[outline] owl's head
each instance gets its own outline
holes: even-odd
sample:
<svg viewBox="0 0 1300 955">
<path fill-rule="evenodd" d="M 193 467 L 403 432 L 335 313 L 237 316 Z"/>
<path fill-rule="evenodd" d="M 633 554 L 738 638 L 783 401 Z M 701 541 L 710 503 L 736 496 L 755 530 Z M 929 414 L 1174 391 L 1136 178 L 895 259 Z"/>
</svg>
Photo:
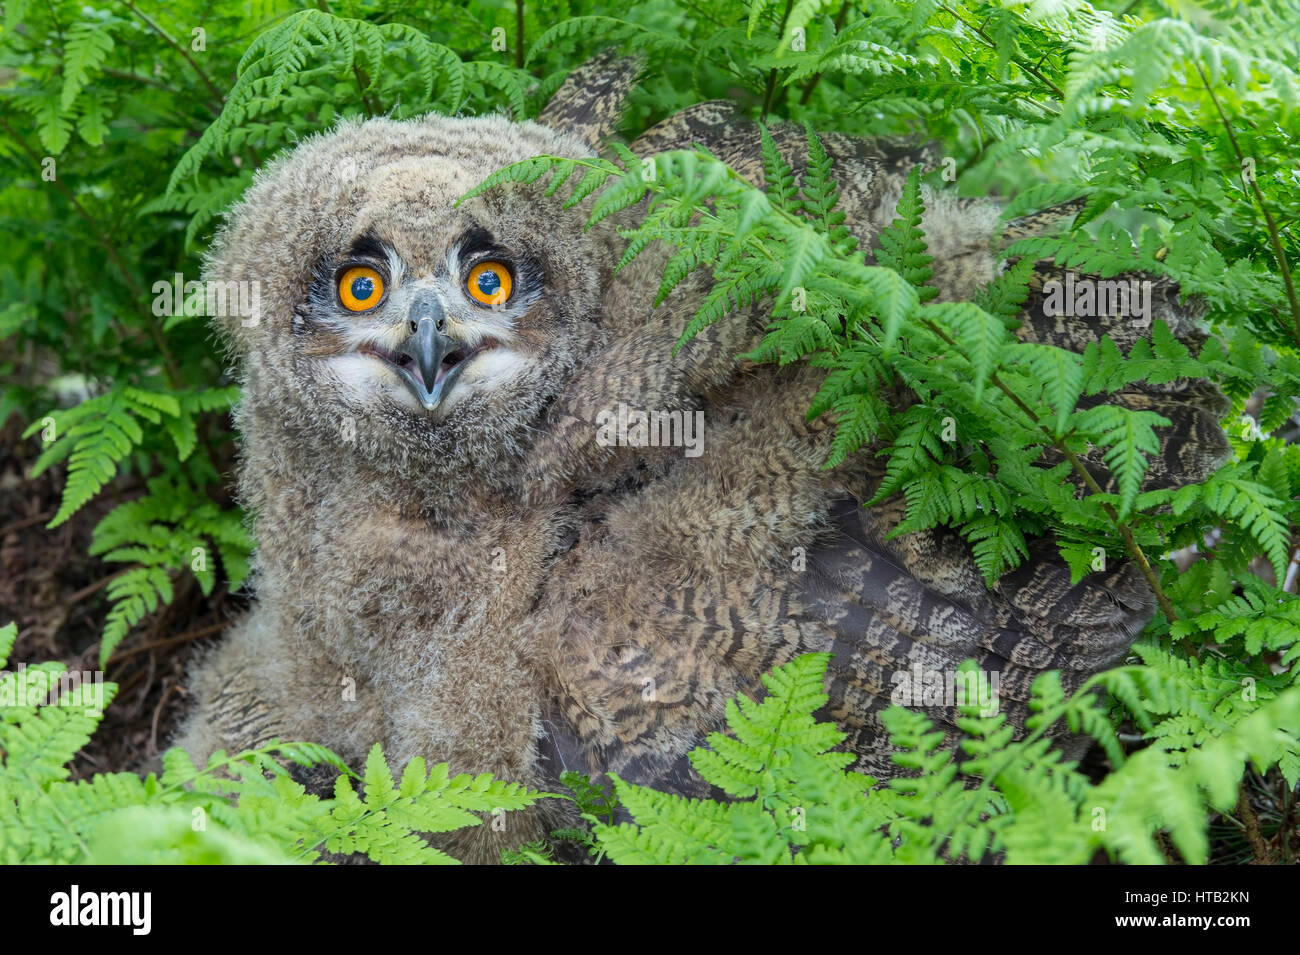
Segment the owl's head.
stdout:
<svg viewBox="0 0 1300 955">
<path fill-rule="evenodd" d="M 585 351 L 598 338 L 601 294 L 616 259 L 605 230 L 584 232 L 586 212 L 543 197 L 544 184 L 507 186 L 459 205 L 456 200 L 493 171 L 541 153 L 577 158 L 593 154 L 584 141 L 535 123 L 515 123 L 501 117 L 453 118 L 431 116 L 405 121 L 378 119 L 347 123 L 307 141 L 262 171 L 230 217 L 205 267 L 208 281 L 251 283 L 259 313 L 220 319 L 244 372 L 245 402 L 241 425 L 272 418 L 297 439 L 314 437 L 318 449 L 358 450 L 372 460 L 439 473 L 453 456 L 458 468 L 493 465 L 521 452 L 532 423 L 562 389 Z"/>
</svg>

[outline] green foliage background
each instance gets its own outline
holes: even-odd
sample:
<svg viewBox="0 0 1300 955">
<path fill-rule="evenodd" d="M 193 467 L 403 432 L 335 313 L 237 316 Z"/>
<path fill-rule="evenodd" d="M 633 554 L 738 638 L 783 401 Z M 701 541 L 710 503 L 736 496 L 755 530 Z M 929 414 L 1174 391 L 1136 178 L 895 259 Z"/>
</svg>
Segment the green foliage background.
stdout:
<svg viewBox="0 0 1300 955">
<path fill-rule="evenodd" d="M 654 184 L 640 181 L 639 167 L 602 160 L 568 172 L 606 213 L 653 192 L 653 212 L 631 242 L 669 241 L 681 251 L 664 285 L 709 267 L 720 283 L 691 332 L 749 300 L 770 303 L 774 324 L 756 359 L 815 362 L 830 373 L 814 410 L 837 418 L 836 458 L 878 446 L 889 460 L 885 493 L 906 496 L 909 528 L 949 524 L 963 531 L 990 583 L 1025 557 L 1025 536 L 1050 533 L 1079 574 L 1097 546 L 1112 559 L 1146 559 L 1163 608 L 1128 662 L 1067 699 L 1049 675 L 1036 688 L 1041 721 L 1028 740 L 1014 743 L 998 719 L 966 721 L 973 761 L 953 766 L 916 715 L 896 710 L 889 727 L 917 778 L 877 791 L 842 771 L 828 727 L 777 741 L 732 720 L 745 746 L 767 745 L 749 784 L 702 756 L 740 808 L 688 804 L 617 784 L 640 829 L 599 821 L 580 840 L 617 859 L 942 861 L 1000 851 L 1013 861 L 1085 861 L 1098 849 L 1128 861 L 1207 858 L 1214 812 L 1232 812 L 1228 842 L 1260 861 L 1292 861 L 1295 852 L 1300 606 L 1284 583 L 1294 566 L 1300 451 L 1288 441 L 1300 387 L 1300 306 L 1291 269 L 1299 254 L 1300 8 L 1293 0 L 901 2 L 874 0 L 429 3 L 422 2 L 4 2 L 0 54 L 0 217 L 10 238 L 0 270 L 0 420 L 17 413 L 44 448 L 35 469 L 66 468 L 66 489 L 52 528 L 132 474 L 147 487 L 96 524 L 91 551 L 125 571 L 111 582 L 101 661 L 191 573 L 204 591 L 245 579 L 252 540 L 222 487 L 234 391 L 198 315 L 153 315 L 154 283 L 199 276 L 198 259 L 220 216 L 267 158 L 342 116 L 502 111 L 533 117 L 570 70 L 607 45 L 646 52 L 648 68 L 622 129 L 629 137 L 690 103 L 725 97 L 754 117 L 867 136 L 913 134 L 941 143 L 961 194 L 1006 196 L 1007 218 L 1075 198 L 1084 208 L 1057 236 L 1020 241 L 1006 251 L 1108 275 L 1137 270 L 1168 277 L 1204 299 L 1218 339 L 1196 356 L 1162 334 L 1126 355 L 1103 343 L 1082 356 L 1016 342 L 1008 328 L 1025 276 L 1013 268 L 975 303 L 929 304 L 915 179 L 872 265 L 838 225 L 827 165 L 810 136 L 811 174 L 798 184 L 769 149 L 767 193 L 746 186 L 706 155 L 662 156 Z M 1233 459 L 1206 483 L 1172 492 L 1138 493 L 1158 421 L 1110 408 L 1076 409 L 1081 396 L 1203 374 L 1230 396 Z M 1112 772 L 1099 782 L 1056 760 L 1041 732 L 1060 719 L 1102 743 Z M 1116 493 L 1068 484 L 1070 465 L 1045 466 L 1046 453 L 1079 454 L 1098 447 L 1116 479 Z M 810 727 L 819 671 L 809 665 L 776 678 L 773 700 L 798 700 Z M 788 810 L 835 804 L 833 831 L 799 836 Z M 875 396 L 898 375 L 923 401 L 897 413 Z M 955 450 L 933 442 L 933 422 L 950 414 L 973 441 Z M 541 159 L 502 178 L 564 174 L 560 164 Z M 1196 543 L 1205 552 L 1182 573 L 1168 554 Z M 793 287 L 808 290 L 807 310 L 789 307 Z M 27 783 L 48 796 L 58 773 Z M 545 860 L 546 847 L 530 847 L 516 860 Z M 282 832 L 281 851 L 312 844 Z"/>
</svg>

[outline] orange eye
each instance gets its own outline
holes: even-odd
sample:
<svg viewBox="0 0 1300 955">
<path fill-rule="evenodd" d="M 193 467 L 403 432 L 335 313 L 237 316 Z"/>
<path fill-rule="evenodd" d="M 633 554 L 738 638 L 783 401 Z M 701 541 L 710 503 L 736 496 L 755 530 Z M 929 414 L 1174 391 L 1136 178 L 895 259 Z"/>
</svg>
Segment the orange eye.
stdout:
<svg viewBox="0 0 1300 955">
<path fill-rule="evenodd" d="M 492 261 L 485 261 L 474 266 L 469 273 L 466 283 L 469 294 L 477 301 L 486 305 L 502 305 L 510 298 L 512 291 L 512 276 L 507 266 L 500 262 Z"/>
<path fill-rule="evenodd" d="M 375 269 L 363 265 L 347 269 L 340 278 L 338 288 L 339 297 L 343 306 L 350 311 L 357 312 L 365 311 L 377 305 L 383 297 L 384 287 L 383 279 Z"/>
</svg>

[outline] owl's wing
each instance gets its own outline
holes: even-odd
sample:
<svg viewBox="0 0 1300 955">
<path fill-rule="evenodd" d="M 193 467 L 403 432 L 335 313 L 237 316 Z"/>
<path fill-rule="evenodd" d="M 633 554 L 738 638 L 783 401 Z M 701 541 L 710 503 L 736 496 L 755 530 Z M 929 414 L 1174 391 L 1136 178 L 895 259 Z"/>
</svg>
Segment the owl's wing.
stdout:
<svg viewBox="0 0 1300 955">
<path fill-rule="evenodd" d="M 1024 730 L 1032 682 L 1047 669 L 1058 670 L 1068 693 L 1094 673 L 1120 662 L 1154 610 L 1155 602 L 1137 569 L 1128 563 L 1070 586 L 1070 572 L 1044 541 L 1034 543 L 1030 559 L 988 591 L 975 574 L 966 544 L 954 535 L 931 531 L 902 540 L 886 541 L 890 516 L 845 497 L 830 508 L 836 538 L 810 552 L 800 600 L 801 618 L 822 624 L 825 632 L 805 626 L 807 649 L 827 649 L 833 653 L 828 674 L 829 702 L 824 713 L 849 734 L 845 747 L 859 755 L 859 770 L 883 779 L 899 774 L 885 745 L 879 713 L 893 703 L 924 712 L 953 746 L 959 737 L 955 725 L 959 665 L 972 658 L 990 683 L 971 686 L 967 699 L 1005 715 L 1018 734 Z"/>
<path fill-rule="evenodd" d="M 926 171 L 937 166 L 942 156 L 936 144 L 905 138 L 864 139 L 831 132 L 817 134 L 834 161 L 836 179 L 841 191 L 840 209 L 848 213 L 847 226 L 861 232 L 861 224 L 871 219 L 888 195 L 898 196 L 911 169 L 919 164 Z M 724 101 L 705 101 L 682 110 L 644 132 L 630 145 L 633 152 L 644 155 L 702 146 L 749 181 L 760 186 L 764 183 L 759 130 L 756 125 L 740 116 L 734 104 Z M 768 127 L 773 140 L 798 176 L 806 169 L 807 137 L 804 129 L 788 124 L 776 124 Z M 879 210 L 885 225 L 894 218 L 894 206 Z"/>
<path fill-rule="evenodd" d="M 1067 689 L 1120 660 L 1154 612 L 1154 600 L 1137 568 L 1123 563 L 1071 585 L 1069 571 L 1049 541 L 1031 543 L 1031 560 L 987 589 L 964 541 L 944 528 L 886 539 L 902 515 L 898 499 L 866 510 L 858 504 L 872 493 L 870 476 L 823 488 L 830 530 L 807 550 L 807 566 L 800 573 L 696 574 L 691 568 L 708 564 L 680 551 L 674 564 L 663 552 L 666 538 L 727 540 L 727 553 L 790 547 L 781 529 L 798 524 L 809 488 L 799 482 L 821 462 L 790 459 L 792 449 L 817 445 L 794 421 L 807 404 L 794 388 L 785 394 L 787 416 L 768 406 L 762 388 L 741 402 L 741 413 L 764 423 L 737 438 L 732 459 L 715 441 L 695 477 L 646 488 L 638 505 L 658 522 L 619 536 L 617 515 L 609 520 L 589 562 L 606 568 L 600 599 L 568 594 L 564 625 L 571 634 L 543 755 L 584 771 L 612 768 L 628 779 L 695 796 L 703 786 L 683 758 L 716 725 L 721 702 L 737 691 L 756 691 L 760 673 L 802 651 L 831 650 L 828 714 L 851 735 L 846 745 L 861 757 L 858 768 L 880 777 L 896 775 L 877 714 L 893 701 L 922 709 L 955 740 L 952 700 L 931 701 L 905 677 L 952 673 L 967 658 L 998 677 L 998 695 L 1013 726 L 1023 728 L 1030 685 L 1044 670 L 1060 669 Z M 1106 399 L 1168 416 L 1144 487 L 1172 487 L 1204 478 L 1228 453 L 1218 421 L 1228 404 L 1211 384 L 1187 381 L 1131 387 Z M 593 407 L 611 407 L 610 394 L 636 408 L 669 408 L 694 400 L 716 421 L 731 414 L 706 387 L 679 395 L 683 372 L 644 376 L 646 356 L 668 356 L 689 311 L 690 295 L 678 306 L 640 318 L 632 349 L 620 358 L 618 337 L 583 385 L 582 401 Z M 1018 336 L 1077 350 L 1106 333 L 1126 348 L 1162 319 L 1182 342 L 1200 344 L 1195 309 L 1180 302 L 1177 287 L 1149 276 L 1120 276 L 1154 282 L 1152 309 L 1144 320 L 1114 311 L 1083 319 L 1049 314 L 1043 285 L 1071 273 L 1048 263 L 1037 263 Z M 909 144 L 826 136 L 849 225 L 869 247 L 892 217 L 909 169 L 936 157 Z M 964 299 L 1001 267 L 991 248 L 997 209 L 987 202 L 938 197 L 924 223 L 933 247 L 944 246 L 935 277 L 943 298 Z M 632 147 L 642 154 L 701 144 L 757 184 L 763 182 L 758 132 L 725 104 L 707 103 L 687 110 L 644 134 Z M 806 150 L 803 130 L 777 126 L 771 135 L 798 174 Z M 1009 223 L 1007 239 L 1036 234 L 1072 211 L 1068 206 Z M 735 343 L 706 339 L 674 360 L 707 365 L 709 351 Z M 640 399 L 627 391 L 632 378 L 650 386 Z M 649 706 L 640 688 L 653 685 L 660 696 Z M 656 540 L 649 550 L 635 543 L 638 535 Z M 789 434 L 772 424 L 785 417 Z"/>
<path fill-rule="evenodd" d="M 1144 317 L 1113 308 L 1086 317 L 1048 313 L 1045 284 L 1100 278 L 1045 261 L 1036 263 L 1030 279 L 1030 295 L 1020 316 L 1019 339 L 1079 351 L 1106 334 L 1126 351 L 1141 337 L 1149 340 L 1156 320 L 1163 321 L 1179 341 L 1195 348 L 1205 342 L 1196 303 L 1181 303 L 1178 285 L 1160 277 L 1134 272 L 1113 277 L 1112 281 L 1150 282 L 1152 302 Z M 1182 380 L 1163 385 L 1136 384 L 1113 397 L 1082 399 L 1081 408 L 1104 400 L 1155 411 L 1172 420 L 1162 433 L 1161 453 L 1153 459 L 1147 487 L 1172 487 L 1204 479 L 1228 454 L 1227 440 L 1217 423 L 1230 405 L 1209 382 Z M 991 248 L 995 239 L 1002 244 L 1047 233 L 1081 210 L 1082 200 L 1065 203 L 1008 222 L 994 237 L 985 227 L 995 206 L 984 200 L 952 200 L 944 196 L 931 196 L 937 207 L 924 223 L 932 252 L 938 242 L 946 246 L 933 264 L 940 300 L 960 299 L 975 290 L 969 279 L 1001 269 Z M 819 134 L 834 163 L 834 173 L 841 192 L 839 208 L 846 213 L 846 224 L 868 248 L 872 247 L 881 229 L 892 221 L 905 180 L 914 165 L 928 171 L 940 158 L 933 145 L 922 146 L 907 140 L 866 140 L 835 133 Z M 633 151 L 644 154 L 702 145 L 757 186 L 764 183 L 758 127 L 738 117 L 734 105 L 709 101 L 686 109 L 651 128 L 633 143 Z M 806 170 L 806 132 L 788 124 L 777 124 L 769 130 L 780 152 L 799 176 Z"/>
<path fill-rule="evenodd" d="M 585 142 L 595 151 L 609 137 L 622 114 L 628 95 L 635 86 L 645 63 L 644 56 L 631 57 L 619 56 L 615 50 L 609 50 L 584 63 L 570 74 L 539 115 L 538 122 L 557 131 L 571 134 Z"/>
</svg>

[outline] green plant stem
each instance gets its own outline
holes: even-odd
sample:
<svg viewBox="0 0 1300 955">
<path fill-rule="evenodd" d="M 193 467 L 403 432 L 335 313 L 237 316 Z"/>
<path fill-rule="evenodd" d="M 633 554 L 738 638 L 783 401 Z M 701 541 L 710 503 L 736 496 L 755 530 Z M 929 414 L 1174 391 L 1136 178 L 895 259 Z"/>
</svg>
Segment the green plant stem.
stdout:
<svg viewBox="0 0 1300 955">
<path fill-rule="evenodd" d="M 1248 177 L 1249 188 L 1264 218 L 1270 242 L 1285 288 L 1292 319 L 1291 336 L 1300 346 L 1300 299 L 1297 294 L 1288 260 L 1281 242 L 1279 229 L 1258 185 L 1256 178 L 1253 174 Z M 1233 128 L 1200 63 L 1194 62 L 1195 67 L 1203 85 L 1223 125 L 1231 147 L 1238 160 L 1239 168 L 1244 170 L 1246 157 L 1237 140 Z"/>
<path fill-rule="evenodd" d="M 140 10 L 129 0 L 118 0 L 126 7 L 179 53 L 186 61 L 212 94 L 218 104 L 224 103 L 225 94 L 211 79 L 185 48 L 158 23 Z"/>
<path fill-rule="evenodd" d="M 766 120 L 771 108 L 776 89 L 779 73 L 778 69 L 774 67 L 769 70 L 762 105 L 760 118 Z M 785 9 L 780 22 L 778 37 L 783 36 L 786 24 L 793 8 L 794 0 L 786 0 Z"/>
<path fill-rule="evenodd" d="M 819 71 L 805 83 L 799 102 L 800 107 L 807 105 L 824 74 Z M 848 0 L 844 1 L 836 15 L 834 22 L 834 30 L 837 35 L 843 27 L 847 19 L 847 15 L 852 5 Z"/>
<path fill-rule="evenodd" d="M 123 70 L 108 68 L 102 70 L 104 75 L 113 77 L 128 82 L 138 83 L 163 90 L 175 96 L 181 97 L 186 95 L 184 92 L 154 78 Z"/>
<path fill-rule="evenodd" d="M 524 0 L 515 0 L 516 32 L 516 41 L 514 55 L 515 68 L 524 69 L 525 33 L 525 17 Z"/>
<path fill-rule="evenodd" d="M 368 114 L 372 116 L 377 116 L 382 112 L 377 101 L 366 92 L 370 85 L 370 79 L 365 71 L 354 62 L 353 72 L 358 88 L 358 95 Z"/>
<path fill-rule="evenodd" d="M 1047 87 L 1060 99 L 1065 100 L 1064 91 L 1032 65 L 1025 62 L 1020 57 L 1012 57 L 1012 61 L 1027 73 Z M 939 8 L 950 15 L 984 40 L 990 48 L 997 49 L 997 42 L 987 34 L 982 26 L 971 23 L 953 9 L 947 6 L 940 6 Z"/>
</svg>

